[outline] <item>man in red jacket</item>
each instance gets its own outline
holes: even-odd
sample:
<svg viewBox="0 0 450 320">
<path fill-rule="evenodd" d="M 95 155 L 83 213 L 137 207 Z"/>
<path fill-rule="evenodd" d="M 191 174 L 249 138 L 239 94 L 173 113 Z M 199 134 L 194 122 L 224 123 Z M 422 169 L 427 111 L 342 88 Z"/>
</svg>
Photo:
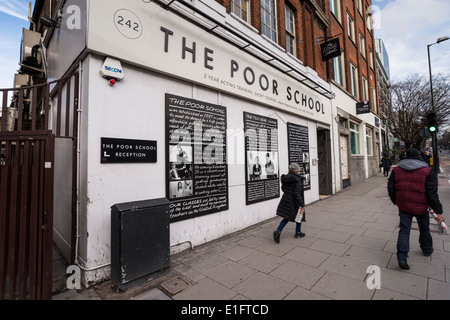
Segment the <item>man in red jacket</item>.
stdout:
<svg viewBox="0 0 450 320">
<path fill-rule="evenodd" d="M 425 162 L 421 160 L 420 153 L 417 149 L 412 148 L 406 151 L 406 159 L 400 161 L 398 167 L 394 168 L 388 180 L 388 191 L 391 201 L 398 206 L 400 219 L 399 231 L 397 245 L 397 257 L 400 268 L 405 269 L 409 269 L 407 262 L 408 253 L 410 248 L 409 242 L 412 219 L 414 216 L 418 223 L 420 235 L 419 238 L 420 248 L 425 256 L 430 256 L 433 251 L 433 243 L 429 226 L 429 215 L 427 210 L 430 206 L 435 212 L 440 222 L 443 218 L 442 216 L 443 208 L 438 196 L 438 180 L 437 175 Z"/>
</svg>

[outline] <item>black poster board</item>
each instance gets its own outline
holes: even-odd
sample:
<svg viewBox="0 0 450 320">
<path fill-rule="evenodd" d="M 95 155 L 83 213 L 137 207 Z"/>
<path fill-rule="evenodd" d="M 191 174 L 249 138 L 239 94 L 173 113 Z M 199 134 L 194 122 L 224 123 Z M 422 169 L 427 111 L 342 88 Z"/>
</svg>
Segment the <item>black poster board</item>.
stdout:
<svg viewBox="0 0 450 320">
<path fill-rule="evenodd" d="M 299 164 L 301 168 L 301 175 L 303 179 L 304 186 L 304 190 L 307 190 L 311 189 L 310 172 L 310 161 L 309 142 L 308 127 L 299 125 L 292 123 L 287 123 L 288 143 L 289 163 L 295 162 Z"/>
<path fill-rule="evenodd" d="M 280 197 L 278 154 L 278 129 L 277 120 L 259 115 L 245 112 L 244 113 L 245 149 L 246 155 L 245 159 L 246 163 L 246 203 L 250 204 L 275 198 Z"/>
<path fill-rule="evenodd" d="M 166 168 L 167 175 L 166 184 L 166 196 L 171 202 L 169 213 L 171 222 L 192 218 L 221 211 L 228 210 L 228 169 L 226 161 L 226 132 L 227 116 L 225 107 L 169 94 L 166 94 L 166 135 L 167 139 Z"/>
</svg>

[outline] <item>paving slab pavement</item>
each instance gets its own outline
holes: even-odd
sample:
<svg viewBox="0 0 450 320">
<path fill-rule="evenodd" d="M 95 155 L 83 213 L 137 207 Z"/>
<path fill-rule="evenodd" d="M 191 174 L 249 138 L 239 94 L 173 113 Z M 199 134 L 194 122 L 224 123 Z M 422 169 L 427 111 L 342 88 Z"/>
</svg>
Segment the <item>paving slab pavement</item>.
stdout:
<svg viewBox="0 0 450 320">
<path fill-rule="evenodd" d="M 273 241 L 272 233 L 280 221 L 278 216 L 254 226 L 192 249 L 171 256 L 171 267 L 165 274 L 155 279 L 150 279 L 144 284 L 125 292 L 117 292 L 109 281 L 81 291 L 71 290 L 71 294 L 65 292 L 54 294 L 53 299 L 73 299 L 82 294 L 84 299 L 119 300 L 292 300 L 300 299 L 327 300 L 450 300 L 450 235 L 437 233 L 437 229 L 432 233 L 435 251 L 430 257 L 423 257 L 418 244 L 418 230 L 411 230 L 411 249 L 408 262 L 411 270 L 401 270 L 398 266 L 395 253 L 398 230 L 397 207 L 390 202 L 386 189 L 387 178 L 379 174 L 331 196 L 307 205 L 306 221 L 302 226 L 302 231 L 307 235 L 303 238 L 294 238 L 294 223 L 288 224 L 284 230 L 279 245 Z M 450 186 L 442 185 L 438 190 L 445 209 L 450 207 Z M 445 210 L 444 217 L 449 214 Z"/>
</svg>

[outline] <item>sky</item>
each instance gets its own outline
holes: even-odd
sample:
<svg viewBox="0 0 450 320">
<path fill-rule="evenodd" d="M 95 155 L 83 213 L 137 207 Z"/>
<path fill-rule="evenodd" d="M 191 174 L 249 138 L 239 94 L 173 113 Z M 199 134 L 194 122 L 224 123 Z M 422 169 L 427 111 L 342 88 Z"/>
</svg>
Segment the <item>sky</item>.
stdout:
<svg viewBox="0 0 450 320">
<path fill-rule="evenodd" d="M 427 45 L 435 43 L 438 38 L 445 36 L 450 36 L 450 0 L 372 0 L 375 32 L 376 37 L 383 39 L 390 59 L 391 81 L 399 81 L 415 74 L 429 77 Z M 12 88 L 14 75 L 19 67 L 20 45 L 23 27 L 28 28 L 30 24 L 27 19 L 29 2 L 34 5 L 35 0 L 0 0 L 0 88 Z M 431 61 L 433 74 L 450 74 L 450 40 L 431 47 Z"/>
<path fill-rule="evenodd" d="M 29 29 L 30 24 L 28 18 L 29 3 L 31 1 L 34 9 L 34 0 L 0 0 L 0 88 L 13 88 L 14 75 L 19 68 L 20 50 L 20 45 L 22 37 L 22 28 Z"/>
<path fill-rule="evenodd" d="M 373 0 L 372 5 L 377 13 L 375 17 L 375 36 L 382 39 L 388 52 L 390 65 L 391 81 L 400 81 L 412 75 L 417 74 L 429 77 L 427 45 L 435 43 L 439 37 L 450 36 L 450 0 Z M 440 73 L 450 75 L 450 40 L 430 47 L 431 66 L 433 75 Z"/>
</svg>

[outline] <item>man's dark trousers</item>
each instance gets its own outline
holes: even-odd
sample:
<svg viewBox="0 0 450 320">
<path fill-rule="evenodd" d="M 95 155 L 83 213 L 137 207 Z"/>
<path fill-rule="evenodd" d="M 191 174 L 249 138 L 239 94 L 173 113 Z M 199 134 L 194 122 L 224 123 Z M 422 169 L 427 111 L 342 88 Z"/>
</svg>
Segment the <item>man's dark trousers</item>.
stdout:
<svg viewBox="0 0 450 320">
<path fill-rule="evenodd" d="M 433 242 L 429 226 L 429 217 L 428 213 L 419 215 L 415 215 L 399 210 L 400 222 L 399 226 L 400 230 L 398 235 L 397 250 L 397 256 L 398 260 L 406 262 L 410 248 L 409 241 L 410 243 L 410 233 L 412 222 L 413 217 L 417 217 L 416 218 L 419 228 L 420 233 L 419 240 L 420 247 L 422 250 L 423 254 L 428 255 L 433 252 Z"/>
</svg>

